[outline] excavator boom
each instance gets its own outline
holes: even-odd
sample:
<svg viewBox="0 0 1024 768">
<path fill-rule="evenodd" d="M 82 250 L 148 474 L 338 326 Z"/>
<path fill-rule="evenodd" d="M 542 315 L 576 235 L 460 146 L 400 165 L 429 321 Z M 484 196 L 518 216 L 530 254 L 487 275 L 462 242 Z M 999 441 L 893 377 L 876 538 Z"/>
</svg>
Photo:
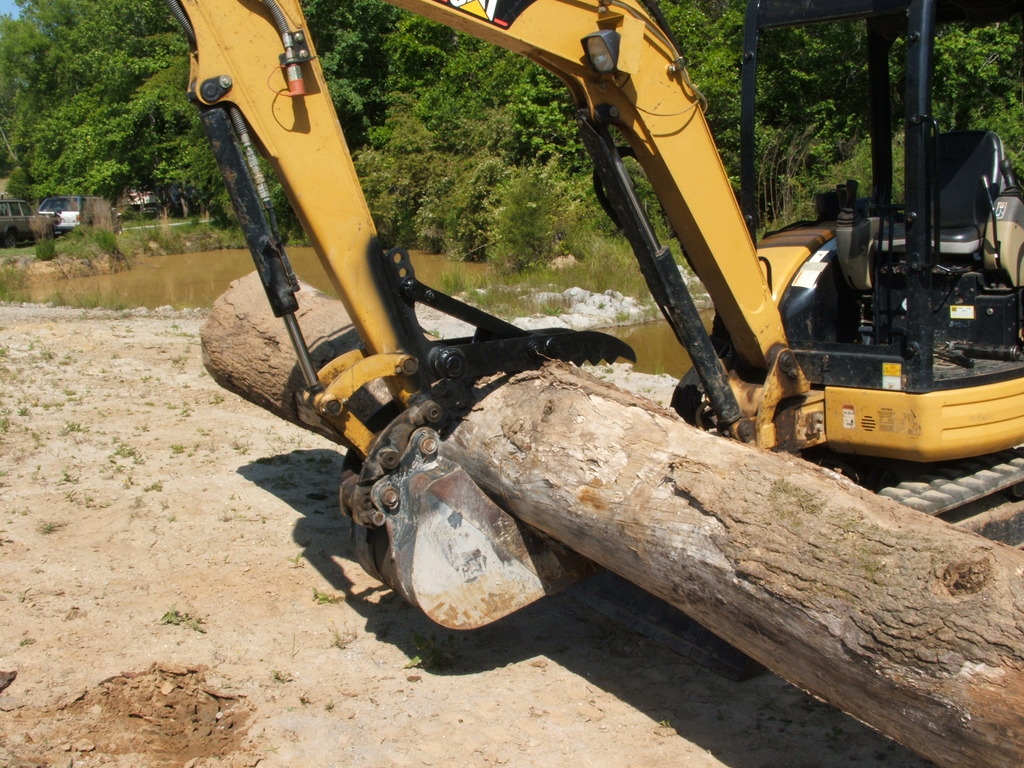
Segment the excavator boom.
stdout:
<svg viewBox="0 0 1024 768">
<path fill-rule="evenodd" d="M 397 0 L 400 6 L 526 56 L 562 79 L 578 109 L 580 129 L 616 215 L 633 246 L 652 293 L 680 340 L 689 350 L 724 431 L 749 442 L 755 440 L 758 402 L 728 378 L 696 313 L 671 251 L 659 242 L 636 197 L 621 160 L 620 144 L 626 144 L 654 187 L 687 258 L 707 288 L 730 337 L 739 368 L 773 383 L 779 399 L 799 395 L 808 388 L 788 356 L 781 319 L 703 113 L 701 95 L 691 82 L 670 32 L 637 1 L 578 3 L 564 1 L 439 3 L 432 0 Z M 194 41 L 191 94 L 203 113 L 226 107 L 236 125 L 245 125 L 252 141 L 269 160 L 366 345 L 367 354 L 408 352 L 418 331 L 397 305 L 401 298 L 380 279 L 382 252 L 299 6 L 294 0 L 270 0 L 265 4 L 240 5 L 234 0 L 186 0 L 180 7 L 192 26 Z M 611 45 L 615 52 L 605 71 L 597 71 L 586 46 Z M 408 402 L 427 382 L 392 381 L 395 396 Z M 289 70 L 301 74 L 302 92 L 288 82 Z M 784 358 L 790 375 L 777 374 L 776 365 Z M 245 23 L 222 24 L 222 19 L 241 17 Z M 293 63 L 280 65 L 291 54 Z"/>
</svg>

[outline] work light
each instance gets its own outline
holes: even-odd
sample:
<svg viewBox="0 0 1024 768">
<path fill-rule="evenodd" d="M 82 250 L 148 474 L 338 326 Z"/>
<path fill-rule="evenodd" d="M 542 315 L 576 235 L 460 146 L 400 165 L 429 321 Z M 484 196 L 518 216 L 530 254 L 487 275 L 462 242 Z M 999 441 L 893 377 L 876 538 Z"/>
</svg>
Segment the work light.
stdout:
<svg viewBox="0 0 1024 768">
<path fill-rule="evenodd" d="M 620 36 L 618 32 L 609 29 L 597 31 L 586 36 L 581 40 L 587 57 L 593 70 L 599 74 L 611 74 L 617 70 Z"/>
</svg>

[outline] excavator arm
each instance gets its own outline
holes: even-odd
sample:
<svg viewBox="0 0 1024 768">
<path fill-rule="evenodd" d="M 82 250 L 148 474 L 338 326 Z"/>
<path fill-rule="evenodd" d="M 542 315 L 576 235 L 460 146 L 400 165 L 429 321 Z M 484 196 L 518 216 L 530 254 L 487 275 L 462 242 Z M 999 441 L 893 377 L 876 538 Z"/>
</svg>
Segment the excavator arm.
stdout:
<svg viewBox="0 0 1024 768">
<path fill-rule="evenodd" d="M 603 334 L 521 330 L 418 283 L 406 251 L 381 246 L 297 0 L 167 0 L 191 42 L 190 98 L 196 104 L 274 313 L 285 321 L 305 384 L 305 404 L 349 444 L 349 470 L 343 484 L 343 508 L 353 519 L 362 564 L 447 627 L 472 627 L 494 620 L 590 571 L 588 563 L 535 536 L 486 497 L 464 470 L 446 460 L 437 426 L 444 414 L 432 393 L 438 382 L 526 370 L 552 358 L 578 362 L 633 358 L 627 346 Z M 630 242 L 656 302 L 691 356 L 722 432 L 770 447 L 788 442 L 776 434 L 777 405 L 784 400 L 799 403 L 809 388 L 786 344 L 781 318 L 703 114 L 701 95 L 690 81 L 677 46 L 657 11 L 632 0 L 451 0 L 394 0 L 397 5 L 523 55 L 562 78 L 575 104 L 581 136 L 594 161 L 601 195 Z M 260 157 L 272 167 L 359 334 L 363 347 L 316 369 L 296 318 L 298 286 L 280 236 Z M 658 242 L 622 161 L 622 141 L 651 181 L 689 261 L 711 294 L 731 339 L 732 355 L 728 371 L 705 330 L 670 249 Z M 415 304 L 428 303 L 475 326 L 473 338 L 453 341 L 429 339 L 416 319 Z M 370 382 L 384 382 L 394 410 L 383 425 L 355 413 L 349 399 Z M 558 555 L 542 559 L 556 566 L 539 570 L 533 553 L 542 548 Z"/>
<path fill-rule="evenodd" d="M 763 391 L 773 403 L 808 390 L 788 350 L 780 316 L 703 113 L 701 95 L 690 81 L 680 51 L 659 16 L 633 0 L 578 3 L 561 0 L 441 2 L 434 0 L 394 0 L 394 4 L 523 55 L 560 77 L 577 107 L 583 138 L 621 225 L 631 241 L 654 296 L 693 359 L 722 426 L 739 438 L 766 444 L 765 432 L 755 435 L 755 421 L 772 421 L 774 412 L 760 407 Z M 417 335 L 380 278 L 382 252 L 298 2 L 287 0 L 245 4 L 231 0 L 171 0 L 190 27 L 193 43 L 191 94 L 205 116 L 210 108 L 225 109 L 247 127 L 252 140 L 271 164 L 366 345 L 367 354 L 416 353 L 408 341 Z M 617 147 L 619 140 L 627 144 L 653 186 L 688 259 L 709 292 L 729 336 L 738 373 L 729 374 L 722 367 L 693 308 L 670 251 L 659 243 L 634 196 Z M 425 382 L 404 379 L 391 383 L 396 396 L 408 402 Z M 605 72 L 594 68 L 588 45 L 605 55 Z M 333 396 L 321 396 L 320 411 Z"/>
</svg>

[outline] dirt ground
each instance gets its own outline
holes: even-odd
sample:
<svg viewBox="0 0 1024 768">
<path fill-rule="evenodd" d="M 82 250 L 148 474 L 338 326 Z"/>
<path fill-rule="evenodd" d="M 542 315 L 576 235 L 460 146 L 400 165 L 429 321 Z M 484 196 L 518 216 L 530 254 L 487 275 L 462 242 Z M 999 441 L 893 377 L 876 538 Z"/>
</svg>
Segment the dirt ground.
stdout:
<svg viewBox="0 0 1024 768">
<path fill-rule="evenodd" d="M 341 457 L 334 445 L 219 390 L 202 368 L 198 336 L 203 313 L 162 310 L 123 313 L 0 305 L 0 767 L 328 766 L 549 766 L 735 768 L 923 767 L 930 764 L 767 672 L 743 683 L 726 680 L 591 610 L 573 589 L 478 631 L 457 633 L 439 629 L 362 572 L 351 558 L 347 524 L 336 509 Z"/>
</svg>

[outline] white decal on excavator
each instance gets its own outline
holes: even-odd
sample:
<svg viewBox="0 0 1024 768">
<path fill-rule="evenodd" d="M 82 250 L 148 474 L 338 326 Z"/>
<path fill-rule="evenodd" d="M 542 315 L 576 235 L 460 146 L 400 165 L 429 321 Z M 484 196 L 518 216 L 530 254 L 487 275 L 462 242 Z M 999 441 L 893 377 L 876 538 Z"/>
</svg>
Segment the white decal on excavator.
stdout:
<svg viewBox="0 0 1024 768">
<path fill-rule="evenodd" d="M 518 16 L 521 11 L 531 4 L 533 0 L 439 0 L 439 2 L 486 20 L 496 25 L 507 28 Z"/>
<path fill-rule="evenodd" d="M 484 18 L 491 22 L 496 22 L 495 16 L 498 0 L 448 0 L 449 4 L 454 7 L 477 16 Z"/>
<path fill-rule="evenodd" d="M 480 16 L 493 22 L 497 4 L 497 0 L 449 0 L 450 5 L 472 14 Z"/>
</svg>

